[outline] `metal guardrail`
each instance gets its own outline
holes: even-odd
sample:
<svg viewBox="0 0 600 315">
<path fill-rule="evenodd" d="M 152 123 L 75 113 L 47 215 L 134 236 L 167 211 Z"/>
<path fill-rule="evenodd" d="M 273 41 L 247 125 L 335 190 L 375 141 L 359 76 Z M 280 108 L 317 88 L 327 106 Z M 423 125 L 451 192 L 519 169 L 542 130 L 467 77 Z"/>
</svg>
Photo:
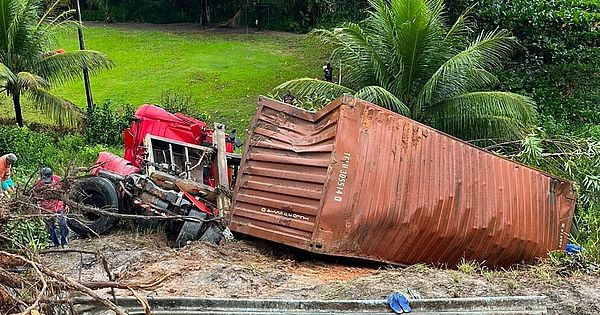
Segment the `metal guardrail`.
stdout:
<svg viewBox="0 0 600 315">
<path fill-rule="evenodd" d="M 270 300 L 248 299 L 210 299 L 190 297 L 148 297 L 147 299 L 153 314 L 158 315 L 245 314 L 385 314 L 393 314 L 385 300 Z M 481 314 L 486 315 L 515 314 L 528 315 L 547 314 L 544 296 L 516 296 L 511 297 L 454 298 L 446 299 L 428 299 L 410 300 L 412 314 L 466 315 Z M 88 298 L 77 298 L 75 307 L 78 314 L 93 315 L 113 314 L 95 300 Z M 118 297 L 116 303 L 131 315 L 144 315 L 145 313 L 139 302 L 134 297 Z"/>
</svg>

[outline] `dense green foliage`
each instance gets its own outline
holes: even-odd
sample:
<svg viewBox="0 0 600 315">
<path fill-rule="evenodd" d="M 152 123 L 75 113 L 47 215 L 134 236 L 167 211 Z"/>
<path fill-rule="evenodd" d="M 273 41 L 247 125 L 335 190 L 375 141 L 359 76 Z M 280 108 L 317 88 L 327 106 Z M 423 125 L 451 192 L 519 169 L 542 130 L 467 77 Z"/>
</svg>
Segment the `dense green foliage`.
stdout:
<svg viewBox="0 0 600 315">
<path fill-rule="evenodd" d="M 263 0 L 253 1 L 241 0 L 219 1 L 208 1 L 210 24 L 215 25 L 223 24 L 231 20 L 237 14 L 237 26 L 244 26 L 257 27 L 256 20 L 258 19 L 261 28 L 275 30 L 306 32 L 314 26 L 332 24 L 342 20 L 352 20 L 356 21 L 362 18 L 367 0 Z M 120 22 L 178 23 L 183 22 L 200 22 L 202 14 L 202 1 L 180 0 L 109 0 L 107 8 L 102 5 L 98 10 L 93 7 L 84 11 L 84 17 L 88 20 L 109 20 Z"/>
<path fill-rule="evenodd" d="M 45 249 L 50 246 L 48 235 L 44 222 L 40 219 L 32 219 L 28 220 L 13 221 L 8 223 L 1 229 L 6 232 L 10 238 L 12 243 L 10 244 L 5 244 L 6 247 L 20 247 L 24 246 L 32 250 L 37 251 Z M 2 247 L 0 242 L 0 248 Z"/>
<path fill-rule="evenodd" d="M 0 0 L 0 48 L 0 92 L 5 92 L 12 98 L 17 124 L 23 127 L 23 122 L 21 114 L 21 97 L 25 96 L 31 99 L 33 104 L 44 113 L 56 121 L 77 124 L 81 117 L 80 111 L 75 105 L 50 91 L 51 85 L 81 77 L 81 68 L 86 67 L 91 71 L 110 67 L 111 63 L 104 54 L 95 51 L 77 50 L 65 52 L 57 52 L 52 39 L 54 34 L 64 27 L 74 23 L 71 19 L 73 10 L 55 12 L 57 1 L 45 11 L 42 10 L 43 0 Z"/>
<path fill-rule="evenodd" d="M 332 60 L 342 60 L 342 85 L 308 78 L 289 81 L 276 88 L 277 92 L 290 90 L 300 98 L 325 95 L 334 98 L 343 93 L 349 93 L 431 125 L 436 128 L 465 139 L 498 138 L 514 138 L 525 135 L 524 131 L 535 121 L 535 112 L 532 100 L 518 94 L 494 90 L 499 80 L 490 71 L 499 67 L 515 49 L 515 39 L 503 30 L 484 32 L 476 37 L 471 36 L 469 16 L 460 15 L 454 24 L 447 26 L 443 1 L 405 0 L 370 0 L 369 17 L 360 23 L 345 23 L 341 27 L 331 30 L 320 29 L 313 32 L 323 43 L 333 48 Z"/>
<path fill-rule="evenodd" d="M 50 167 L 55 170 L 57 174 L 63 174 L 68 169 L 76 166 L 91 165 L 95 162 L 99 152 L 107 149 L 105 146 L 87 142 L 85 137 L 80 135 L 75 134 L 67 135 L 49 132 L 40 133 L 32 131 L 25 127 L 19 128 L 4 126 L 0 126 L 0 154 L 14 153 L 18 156 L 18 161 L 15 170 L 14 180 L 18 184 L 23 185 L 27 183 L 30 178 L 36 179 L 39 169 L 45 166 Z M 121 151 L 117 147 L 110 150 L 113 151 Z"/>
<path fill-rule="evenodd" d="M 111 107 L 110 101 L 106 101 L 102 106 L 97 106 L 92 109 L 88 109 L 86 113 L 85 138 L 86 142 L 92 144 L 99 144 L 109 146 L 123 146 L 123 132 L 130 124 L 130 119 L 134 113 L 134 107 L 127 105 L 115 108 Z"/>
<path fill-rule="evenodd" d="M 498 76 L 508 90 L 531 96 L 538 104 L 542 124 L 548 133 L 557 134 L 574 131 L 584 124 L 600 124 L 600 113 L 597 109 L 600 99 L 600 76 L 598 72 L 600 63 L 600 2 L 583 0 L 527 0 L 462 0 L 449 2 L 455 15 L 474 3 L 479 2 L 473 11 L 475 15 L 480 29 L 488 29 L 500 26 L 511 30 L 519 40 L 523 48 L 508 68 L 498 72 Z"/>
<path fill-rule="evenodd" d="M 119 0 L 117 1 L 108 1 L 108 10 L 91 8 L 84 12 L 84 17 L 88 20 L 111 20 L 117 22 L 139 22 L 162 23 L 191 22 L 197 22 L 200 14 L 200 1 L 188 1 L 166 0 L 157 1 L 149 0 Z"/>
</svg>

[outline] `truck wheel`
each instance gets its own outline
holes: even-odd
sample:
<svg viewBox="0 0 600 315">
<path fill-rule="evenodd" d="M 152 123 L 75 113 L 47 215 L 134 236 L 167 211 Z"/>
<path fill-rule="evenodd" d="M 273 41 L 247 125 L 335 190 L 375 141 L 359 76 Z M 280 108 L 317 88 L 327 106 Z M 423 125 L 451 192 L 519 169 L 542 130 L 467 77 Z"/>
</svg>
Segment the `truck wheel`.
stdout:
<svg viewBox="0 0 600 315">
<path fill-rule="evenodd" d="M 203 225 L 203 222 L 196 222 L 186 221 L 182 226 L 180 231 L 174 243 L 174 247 L 180 248 L 186 245 L 188 241 L 192 241 L 197 239 L 199 233 Z M 204 213 L 194 209 L 192 209 L 188 215 L 189 216 L 203 220 L 208 216 Z"/>
<path fill-rule="evenodd" d="M 213 222 L 209 224 L 204 232 L 201 236 L 199 240 L 209 242 L 215 244 L 219 244 L 220 242 L 223 238 L 223 234 L 222 230 L 218 227 L 218 225 Z"/>
<path fill-rule="evenodd" d="M 113 183 L 106 179 L 101 177 L 88 177 L 75 182 L 73 189 L 69 194 L 69 199 L 73 201 L 85 205 L 105 210 L 120 212 L 120 207 L 119 196 Z M 93 212 L 85 211 L 75 208 L 71 208 L 70 210 L 74 217 L 68 220 L 68 224 L 71 229 L 80 236 L 87 237 L 97 234 L 103 234 L 109 231 L 118 222 L 118 218 L 110 216 L 103 216 Z"/>
</svg>

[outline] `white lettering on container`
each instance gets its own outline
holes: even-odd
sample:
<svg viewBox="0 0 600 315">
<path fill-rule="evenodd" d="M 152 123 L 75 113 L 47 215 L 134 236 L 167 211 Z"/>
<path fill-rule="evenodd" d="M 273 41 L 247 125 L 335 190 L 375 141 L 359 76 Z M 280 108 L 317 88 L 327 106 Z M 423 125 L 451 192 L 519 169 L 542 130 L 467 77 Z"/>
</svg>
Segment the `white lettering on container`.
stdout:
<svg viewBox="0 0 600 315">
<path fill-rule="evenodd" d="M 282 211 L 282 210 L 273 209 L 262 207 L 261 212 L 265 213 L 278 215 L 289 218 L 298 219 L 307 221 L 311 220 L 306 216 L 302 215 L 291 212 Z"/>
<path fill-rule="evenodd" d="M 348 176 L 348 171 L 350 164 L 350 153 L 344 153 L 342 158 L 340 172 L 339 170 L 337 180 L 336 191 L 334 197 L 334 202 L 342 202 L 346 180 Z"/>
</svg>

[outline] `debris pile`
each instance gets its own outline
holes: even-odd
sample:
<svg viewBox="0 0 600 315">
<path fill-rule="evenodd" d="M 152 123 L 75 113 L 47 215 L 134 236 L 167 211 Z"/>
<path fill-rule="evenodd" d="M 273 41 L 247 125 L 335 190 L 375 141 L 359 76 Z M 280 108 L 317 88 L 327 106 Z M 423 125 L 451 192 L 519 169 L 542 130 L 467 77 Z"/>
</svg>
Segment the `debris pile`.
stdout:
<svg viewBox="0 0 600 315">
<path fill-rule="evenodd" d="M 35 252 L 26 244 L 22 244 L 11 236 L 9 227 L 19 222 L 29 222 L 53 216 L 37 204 L 44 199 L 62 199 L 71 210 L 67 216 L 69 220 L 77 220 L 83 211 L 119 217 L 123 215 L 113 213 L 108 209 L 99 209 L 75 203 L 67 198 L 72 188 L 70 184 L 79 177 L 70 175 L 59 186 L 37 191 L 25 188 L 18 191 L 11 196 L 0 201 L 0 257 L 0 314 L 75 314 L 73 308 L 73 297 L 84 295 L 95 299 L 117 314 L 126 315 L 125 311 L 120 308 L 106 296 L 102 296 L 96 290 L 109 289 L 113 298 L 115 297 L 115 289 L 125 289 L 140 300 L 141 305 L 147 305 L 146 299 L 135 290 L 146 290 L 160 284 L 167 277 L 160 277 L 147 283 L 127 282 L 116 282 L 110 263 L 103 254 L 96 250 L 70 249 L 52 249 Z M 101 263 L 106 278 L 101 281 L 85 281 L 51 268 L 44 261 L 44 255 L 56 254 L 77 253 L 82 256 L 90 256 Z M 165 220 L 185 220 L 185 217 L 168 218 L 160 217 Z M 147 216 L 128 215 L 127 218 L 141 217 L 147 220 Z"/>
</svg>

